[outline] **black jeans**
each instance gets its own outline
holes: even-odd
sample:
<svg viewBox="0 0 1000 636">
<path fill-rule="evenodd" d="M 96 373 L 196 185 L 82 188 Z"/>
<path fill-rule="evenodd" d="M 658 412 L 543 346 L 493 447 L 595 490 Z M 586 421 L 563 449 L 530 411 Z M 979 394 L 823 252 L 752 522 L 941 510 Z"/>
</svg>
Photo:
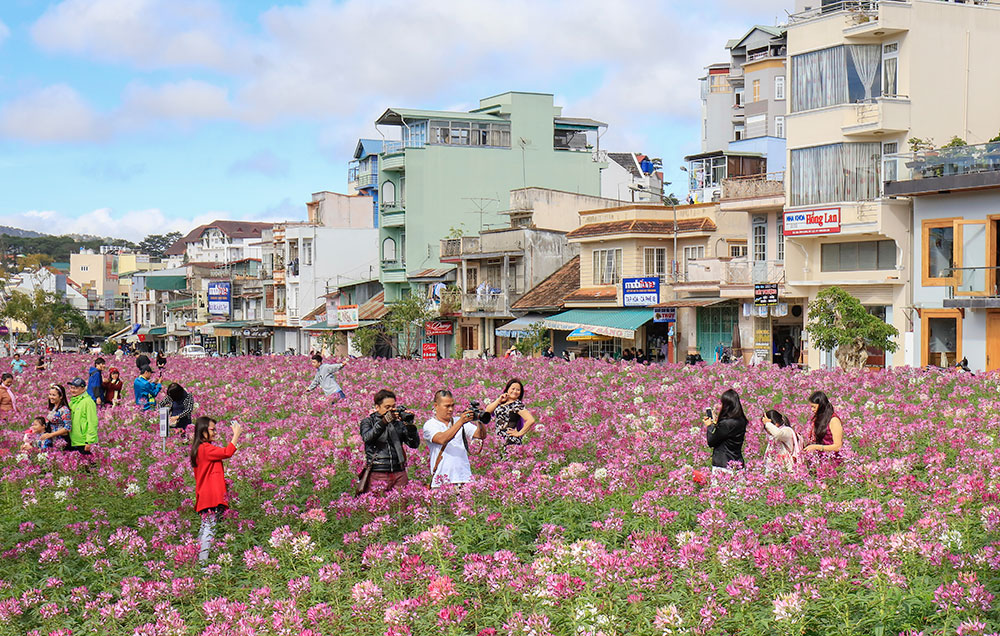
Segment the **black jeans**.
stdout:
<svg viewBox="0 0 1000 636">
<path fill-rule="evenodd" d="M 88 456 L 92 455 L 91 451 L 86 450 L 85 445 L 73 445 L 66 447 L 66 451 L 73 451 L 78 452 L 82 455 Z"/>
</svg>

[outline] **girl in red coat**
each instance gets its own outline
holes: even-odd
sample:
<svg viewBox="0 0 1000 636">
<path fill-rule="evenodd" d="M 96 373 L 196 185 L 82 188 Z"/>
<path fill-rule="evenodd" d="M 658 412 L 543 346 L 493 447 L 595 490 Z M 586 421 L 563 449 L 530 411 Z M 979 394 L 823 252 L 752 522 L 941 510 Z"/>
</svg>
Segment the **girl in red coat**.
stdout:
<svg viewBox="0 0 1000 636">
<path fill-rule="evenodd" d="M 216 440 L 216 420 L 203 416 L 196 420 L 194 435 L 190 456 L 196 483 L 196 511 L 202 515 L 202 520 L 199 537 L 200 548 L 199 561 L 206 561 L 214 536 L 217 523 L 228 506 L 226 486 L 222 461 L 229 458 L 235 453 L 242 426 L 237 422 L 232 423 L 233 438 L 225 448 L 220 448 L 212 443 Z"/>
</svg>

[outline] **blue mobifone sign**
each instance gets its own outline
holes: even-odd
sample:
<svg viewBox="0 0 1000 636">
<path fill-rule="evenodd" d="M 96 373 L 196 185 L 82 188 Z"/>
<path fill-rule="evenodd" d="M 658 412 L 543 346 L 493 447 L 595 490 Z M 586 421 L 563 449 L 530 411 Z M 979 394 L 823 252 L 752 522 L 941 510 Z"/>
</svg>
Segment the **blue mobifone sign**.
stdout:
<svg viewBox="0 0 1000 636">
<path fill-rule="evenodd" d="M 623 288 L 623 305 L 627 307 L 643 307 L 655 305 L 659 303 L 659 290 L 660 282 L 658 277 L 650 277 L 646 278 L 624 278 L 622 282 Z"/>
<path fill-rule="evenodd" d="M 211 315 L 229 315 L 231 307 L 231 284 L 227 281 L 214 281 L 208 283 L 207 291 L 208 303 L 208 313 Z"/>
</svg>

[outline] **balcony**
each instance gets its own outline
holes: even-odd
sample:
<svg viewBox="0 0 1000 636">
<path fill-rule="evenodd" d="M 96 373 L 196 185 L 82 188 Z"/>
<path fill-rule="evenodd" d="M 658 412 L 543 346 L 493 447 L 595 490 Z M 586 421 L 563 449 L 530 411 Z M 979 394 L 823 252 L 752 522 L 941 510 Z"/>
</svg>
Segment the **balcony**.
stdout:
<svg viewBox="0 0 1000 636">
<path fill-rule="evenodd" d="M 855 38 L 888 37 L 909 31 L 909 12 L 911 0 L 843 0 L 835 2 L 825 2 L 821 5 L 789 16 L 789 25 L 792 26 L 821 19 L 840 20 L 845 38 Z M 975 0 L 975 4 L 992 4 L 986 0 Z M 942 0 L 946 2 L 958 0 Z"/>
<path fill-rule="evenodd" d="M 888 154 L 883 156 L 884 193 L 889 196 L 908 196 L 946 191 L 952 191 L 1000 185 L 1000 141 L 981 144 L 942 148 L 906 153 Z"/>
<path fill-rule="evenodd" d="M 879 139 L 884 136 L 905 133 L 910 130 L 910 99 L 905 96 L 897 95 L 878 97 L 868 102 L 856 103 L 845 109 L 844 120 L 842 126 L 842 135 L 854 139 Z"/>
<path fill-rule="evenodd" d="M 440 241 L 440 260 L 444 262 L 456 262 L 460 260 L 462 255 L 471 254 L 480 252 L 480 237 L 464 237 L 452 239 L 445 239 Z"/>
<path fill-rule="evenodd" d="M 383 260 L 381 264 L 382 283 L 405 283 L 407 279 L 406 274 L 405 265 L 397 260 Z"/>
<path fill-rule="evenodd" d="M 723 179 L 721 200 L 723 209 L 746 209 L 748 201 L 757 200 L 764 205 L 756 205 L 750 207 L 779 207 L 783 205 L 785 196 L 784 179 L 784 172 L 780 171 L 762 174 L 728 178 Z M 737 201 L 741 202 L 739 206 L 734 207 L 726 204 Z"/>
<path fill-rule="evenodd" d="M 948 289 L 948 294 L 942 303 L 945 308 L 992 309 L 1000 309 L 1000 288 L 998 284 L 997 271 L 1000 267 L 991 266 L 989 267 L 958 267 L 945 271 L 952 277 L 953 283 Z"/>
<path fill-rule="evenodd" d="M 759 261 L 753 262 L 742 259 L 716 258 L 689 260 L 686 265 L 686 271 L 681 272 L 673 285 L 676 289 L 692 292 L 704 291 L 708 292 L 719 291 L 725 296 L 727 288 L 730 296 L 740 297 L 747 294 L 753 285 L 763 283 L 776 283 L 783 284 L 785 280 L 784 262 L 778 261 Z"/>
<path fill-rule="evenodd" d="M 497 316 L 507 316 L 511 315 L 510 305 L 518 299 L 521 295 L 508 292 L 479 293 L 462 294 L 462 311 L 464 315 L 484 317 Z"/>
</svg>

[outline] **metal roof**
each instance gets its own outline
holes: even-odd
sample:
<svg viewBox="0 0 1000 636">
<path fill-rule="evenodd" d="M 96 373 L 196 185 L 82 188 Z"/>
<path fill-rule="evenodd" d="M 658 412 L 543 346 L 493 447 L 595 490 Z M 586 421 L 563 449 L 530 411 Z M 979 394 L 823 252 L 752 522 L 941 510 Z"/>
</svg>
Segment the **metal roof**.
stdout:
<svg viewBox="0 0 1000 636">
<path fill-rule="evenodd" d="M 482 121 L 487 122 L 508 122 L 510 121 L 496 115 L 455 111 L 443 111 L 408 109 L 389 108 L 376 120 L 375 124 L 392 125 L 403 125 L 403 120 L 418 120 L 429 119 Z"/>
<path fill-rule="evenodd" d="M 383 141 L 374 139 L 359 139 L 354 155 L 354 159 L 360 159 L 367 156 L 381 154 L 383 147 Z"/>
</svg>

